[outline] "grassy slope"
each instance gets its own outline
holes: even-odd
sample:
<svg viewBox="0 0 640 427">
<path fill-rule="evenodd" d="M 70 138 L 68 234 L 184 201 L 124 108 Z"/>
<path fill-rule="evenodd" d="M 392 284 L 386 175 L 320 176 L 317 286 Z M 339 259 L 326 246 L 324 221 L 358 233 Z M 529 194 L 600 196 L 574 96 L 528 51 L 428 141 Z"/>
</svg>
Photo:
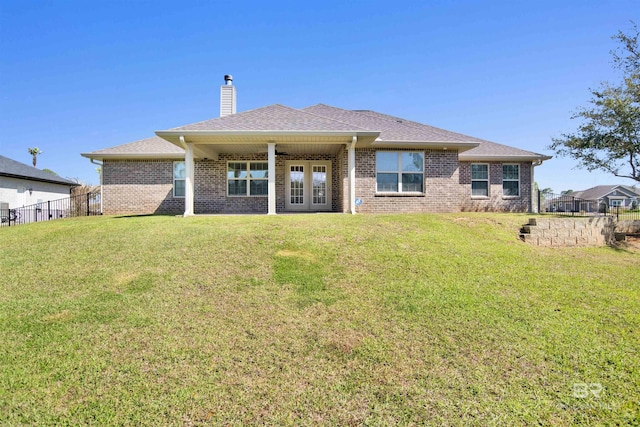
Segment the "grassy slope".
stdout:
<svg viewBox="0 0 640 427">
<path fill-rule="evenodd" d="M 170 217 L 101 218 L 53 221 L 0 230 L 0 422 L 38 424 L 205 425 L 209 424 L 336 425 L 439 424 L 443 425 L 634 424 L 640 423 L 640 254 L 610 249 L 547 249 L 530 247 L 515 238 L 523 215 L 328 215 L 201 217 L 185 219 Z M 605 388 L 600 396 L 573 397 L 573 383 L 599 383 Z"/>
</svg>

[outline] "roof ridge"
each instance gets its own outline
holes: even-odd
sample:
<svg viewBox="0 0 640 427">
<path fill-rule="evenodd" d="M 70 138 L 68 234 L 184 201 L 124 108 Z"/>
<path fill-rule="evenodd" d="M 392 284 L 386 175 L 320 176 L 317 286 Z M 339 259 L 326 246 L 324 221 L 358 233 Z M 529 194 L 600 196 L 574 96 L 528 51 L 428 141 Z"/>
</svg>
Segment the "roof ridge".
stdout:
<svg viewBox="0 0 640 427">
<path fill-rule="evenodd" d="M 308 111 L 304 111 L 304 108 L 298 110 L 298 111 L 311 115 L 335 122 L 343 124 L 343 125 L 352 126 L 356 128 L 356 130 L 369 131 L 375 131 L 376 130 L 362 128 L 362 127 L 349 123 L 322 115 L 314 113 Z M 339 108 L 328 105 L 320 103 L 313 106 L 318 106 L 318 105 L 323 106 L 334 108 Z M 312 106 L 308 107 L 304 107 L 309 108 L 314 107 Z"/>
<path fill-rule="evenodd" d="M 461 136 L 465 139 L 470 139 L 475 141 L 488 142 L 492 142 L 450 131 L 430 125 L 382 113 L 372 110 L 349 110 L 321 103 L 305 108 L 310 108 L 318 106 L 327 107 L 358 115 L 362 115 L 379 120 L 383 120 L 389 122 L 398 123 L 404 125 L 408 125 L 416 129 L 422 129 L 427 128 L 437 134 L 443 136 L 452 135 Z"/>
<path fill-rule="evenodd" d="M 368 112 L 372 112 L 376 115 L 380 115 L 385 117 L 388 120 L 398 119 L 403 121 L 402 123 L 417 127 L 424 126 L 434 129 L 437 134 L 450 134 L 460 137 L 467 138 L 471 141 L 492 144 L 533 154 L 541 156 L 542 154 L 516 147 L 492 141 L 479 138 L 453 131 L 451 131 L 441 128 L 435 126 L 429 125 L 395 116 L 390 115 L 371 110 L 367 110 L 365 111 L 358 111 L 358 113 L 366 115 L 370 117 L 374 117 L 374 114 L 368 114 Z M 463 156 L 465 153 L 461 153 Z"/>
<path fill-rule="evenodd" d="M 195 126 L 201 124 L 205 124 L 214 121 L 223 120 L 228 117 L 235 117 L 249 113 L 276 107 L 277 108 L 317 118 L 320 118 L 324 120 L 352 127 L 356 130 L 367 131 L 365 129 L 355 125 L 313 113 L 279 103 L 275 103 L 266 106 L 244 111 L 226 116 L 213 118 L 180 126 L 169 129 L 170 130 L 180 130 L 186 127 Z"/>
<path fill-rule="evenodd" d="M 398 123 L 409 125 L 415 127 L 427 127 L 433 130 L 437 133 L 442 134 L 450 134 L 466 138 L 475 141 L 486 142 L 490 142 L 495 143 L 495 142 L 471 136 L 457 132 L 447 130 L 439 127 L 418 122 L 413 120 L 407 119 L 400 117 L 378 112 L 374 110 L 350 110 L 358 114 L 362 114 L 370 117 L 383 116 L 382 118 L 385 120 L 398 122 L 399 119 L 401 121 Z"/>
<path fill-rule="evenodd" d="M 475 137 L 457 132 L 448 130 L 434 126 L 430 125 L 426 125 L 412 120 L 408 120 L 403 118 L 389 115 L 384 113 L 380 113 L 375 111 L 369 110 L 376 114 L 384 116 L 389 120 L 394 119 L 399 119 L 403 121 L 403 122 L 412 126 L 427 126 L 431 128 L 436 130 L 436 133 L 442 134 L 443 133 L 448 134 L 452 134 L 460 137 L 467 138 L 472 141 L 477 142 L 488 144 L 492 144 L 507 148 L 514 149 L 528 153 L 537 155 L 541 156 L 542 154 L 535 152 L 516 147 L 480 138 Z M 367 112 L 360 113 L 368 116 L 373 117 L 373 114 L 367 114 Z M 465 152 L 460 154 L 464 156 Z"/>
<path fill-rule="evenodd" d="M 182 125 L 175 127 L 167 129 L 169 130 L 178 130 L 181 128 L 188 126 L 192 126 L 211 121 L 218 120 L 228 117 L 237 116 L 237 115 L 251 112 L 275 106 L 286 107 L 284 105 L 275 103 L 277 104 L 272 104 L 265 106 L 259 107 L 249 110 L 239 112 L 224 116 L 215 117 L 195 122 Z"/>
</svg>

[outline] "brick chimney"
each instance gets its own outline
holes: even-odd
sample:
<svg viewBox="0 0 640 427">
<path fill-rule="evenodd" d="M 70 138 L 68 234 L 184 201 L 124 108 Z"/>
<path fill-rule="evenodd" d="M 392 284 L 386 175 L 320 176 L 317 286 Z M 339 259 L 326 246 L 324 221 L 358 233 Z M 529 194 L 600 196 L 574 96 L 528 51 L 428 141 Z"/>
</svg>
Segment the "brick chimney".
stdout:
<svg viewBox="0 0 640 427">
<path fill-rule="evenodd" d="M 232 83 L 233 79 L 232 75 L 224 75 L 225 84 L 221 86 L 220 99 L 220 118 L 231 114 L 236 114 L 236 90 Z"/>
</svg>

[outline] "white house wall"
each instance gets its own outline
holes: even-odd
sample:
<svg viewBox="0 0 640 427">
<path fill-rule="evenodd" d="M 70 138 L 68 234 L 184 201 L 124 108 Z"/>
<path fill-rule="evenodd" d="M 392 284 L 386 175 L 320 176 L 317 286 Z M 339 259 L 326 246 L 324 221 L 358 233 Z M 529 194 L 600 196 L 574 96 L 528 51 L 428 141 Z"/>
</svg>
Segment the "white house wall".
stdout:
<svg viewBox="0 0 640 427">
<path fill-rule="evenodd" d="M 4 202 L 9 203 L 9 208 L 13 208 L 31 205 L 35 203 L 61 199 L 69 196 L 71 187 L 63 184 L 59 184 L 16 178 L 0 176 L 0 202 Z M 31 188 L 32 194 L 28 193 Z"/>
</svg>

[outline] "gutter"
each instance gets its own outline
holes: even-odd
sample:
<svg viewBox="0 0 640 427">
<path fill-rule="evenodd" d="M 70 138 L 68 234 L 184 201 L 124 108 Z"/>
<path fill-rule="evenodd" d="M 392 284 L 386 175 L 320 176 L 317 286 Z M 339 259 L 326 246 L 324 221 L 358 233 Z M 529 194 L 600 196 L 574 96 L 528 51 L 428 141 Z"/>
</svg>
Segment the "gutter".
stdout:
<svg viewBox="0 0 640 427">
<path fill-rule="evenodd" d="M 81 153 L 81 156 L 92 160 L 96 159 L 102 161 L 105 159 L 120 159 L 124 160 L 129 159 L 133 160 L 156 159 L 180 159 L 184 158 L 184 153 L 155 153 L 145 154 L 125 153 L 113 154 L 85 153 Z"/>
<path fill-rule="evenodd" d="M 4 176 L 10 178 L 14 178 L 28 180 L 32 181 L 43 182 L 61 185 L 71 186 L 71 187 L 80 185 L 69 180 L 61 181 L 53 180 L 42 178 L 28 176 L 24 175 L 20 175 L 8 173 L 0 173 L 0 176 Z M 63 179 L 65 178 L 60 178 Z"/>
<path fill-rule="evenodd" d="M 535 165 L 538 166 L 544 161 L 552 158 L 552 156 L 536 155 L 503 155 L 499 156 L 481 155 L 474 156 L 461 154 L 458 160 L 467 162 L 470 161 L 482 161 L 521 162 L 525 162 L 529 161 L 533 162 L 540 163 Z"/>
</svg>

